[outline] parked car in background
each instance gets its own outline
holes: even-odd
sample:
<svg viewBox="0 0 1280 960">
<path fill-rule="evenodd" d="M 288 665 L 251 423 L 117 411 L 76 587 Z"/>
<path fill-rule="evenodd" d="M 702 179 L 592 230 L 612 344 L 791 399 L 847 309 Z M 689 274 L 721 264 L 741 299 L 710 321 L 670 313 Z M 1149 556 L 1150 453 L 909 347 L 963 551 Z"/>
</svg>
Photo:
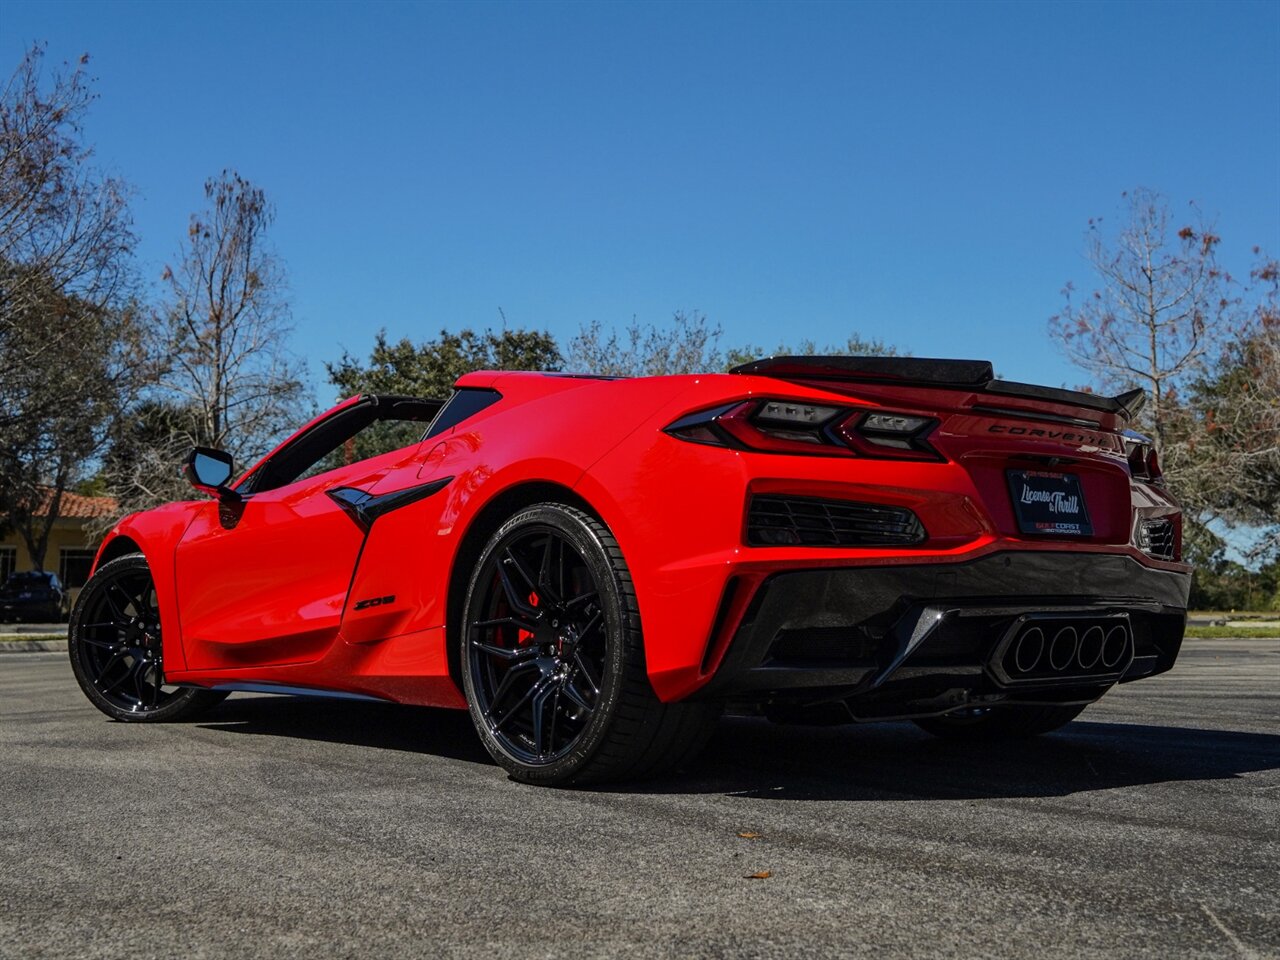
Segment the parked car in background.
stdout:
<svg viewBox="0 0 1280 960">
<path fill-rule="evenodd" d="M 28 621 L 64 621 L 68 619 L 71 599 L 56 574 L 45 571 L 24 571 L 11 574 L 0 589 L 0 619 L 7 621 L 21 620 Z"/>
</svg>

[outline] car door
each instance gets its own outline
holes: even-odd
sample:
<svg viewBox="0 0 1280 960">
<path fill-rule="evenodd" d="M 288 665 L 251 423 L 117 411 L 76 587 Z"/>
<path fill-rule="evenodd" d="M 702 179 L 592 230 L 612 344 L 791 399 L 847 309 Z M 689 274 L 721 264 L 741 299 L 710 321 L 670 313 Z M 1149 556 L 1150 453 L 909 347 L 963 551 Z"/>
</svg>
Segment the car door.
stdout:
<svg viewBox="0 0 1280 960">
<path fill-rule="evenodd" d="M 176 548 L 175 576 L 183 644 L 189 670 L 210 670 L 306 663 L 320 658 L 336 639 L 349 587 L 367 530 L 353 518 L 343 491 L 370 491 L 392 468 L 415 455 L 414 446 L 327 469 L 333 451 L 350 450 L 354 435 L 390 411 L 355 407 L 339 408 L 331 422 L 311 425 L 273 454 L 237 485 L 241 498 L 209 503 L 200 511 Z"/>
</svg>

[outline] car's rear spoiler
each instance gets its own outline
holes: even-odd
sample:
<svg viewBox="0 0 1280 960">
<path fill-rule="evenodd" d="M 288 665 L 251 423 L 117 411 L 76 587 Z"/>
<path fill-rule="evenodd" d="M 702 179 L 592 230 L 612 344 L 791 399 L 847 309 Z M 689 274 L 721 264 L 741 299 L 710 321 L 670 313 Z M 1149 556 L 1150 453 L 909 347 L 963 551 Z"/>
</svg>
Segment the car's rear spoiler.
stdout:
<svg viewBox="0 0 1280 960">
<path fill-rule="evenodd" d="M 1096 394 L 997 379 L 990 361 L 895 357 L 820 356 L 777 356 L 745 363 L 730 369 L 731 373 L 775 377 L 779 379 L 893 383 L 910 386 L 965 390 L 1071 405 L 1118 415 L 1131 421 L 1146 403 L 1146 392 L 1139 388 L 1112 397 Z"/>
</svg>

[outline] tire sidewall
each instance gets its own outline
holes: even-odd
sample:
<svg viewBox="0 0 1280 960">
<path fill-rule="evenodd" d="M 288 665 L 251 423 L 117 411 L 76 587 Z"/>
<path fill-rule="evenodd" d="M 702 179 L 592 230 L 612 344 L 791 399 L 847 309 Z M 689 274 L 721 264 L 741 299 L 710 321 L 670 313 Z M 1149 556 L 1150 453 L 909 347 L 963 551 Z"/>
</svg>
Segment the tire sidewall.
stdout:
<svg viewBox="0 0 1280 960">
<path fill-rule="evenodd" d="M 473 723 L 490 755 L 512 775 L 525 782 L 551 785 L 568 782 L 589 763 L 606 738 L 622 692 L 625 646 L 633 631 L 638 634 L 639 627 L 625 601 L 617 570 L 592 528 L 585 523 L 578 511 L 563 505 L 548 503 L 526 508 L 505 522 L 491 537 L 474 566 L 469 581 L 460 629 L 460 662 L 464 692 Z M 487 586 L 481 579 L 491 560 L 513 540 L 538 529 L 549 529 L 564 537 L 584 559 L 595 581 L 606 630 L 605 664 L 597 703 L 587 727 L 567 755 L 545 764 L 529 764 L 509 754 L 485 722 L 479 706 L 471 670 L 468 623 L 477 618 L 472 609 Z"/>
</svg>

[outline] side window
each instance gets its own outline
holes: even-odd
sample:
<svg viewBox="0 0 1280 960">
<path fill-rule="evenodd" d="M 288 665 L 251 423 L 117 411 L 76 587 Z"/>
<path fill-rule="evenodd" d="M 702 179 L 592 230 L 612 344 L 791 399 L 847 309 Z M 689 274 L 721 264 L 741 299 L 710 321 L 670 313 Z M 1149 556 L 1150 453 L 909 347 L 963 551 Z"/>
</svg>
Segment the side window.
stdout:
<svg viewBox="0 0 1280 960">
<path fill-rule="evenodd" d="M 407 420 L 374 420 L 322 456 L 288 482 L 304 479 L 341 467 L 419 443 L 422 438 L 423 425 L 421 421 Z"/>
<path fill-rule="evenodd" d="M 258 493 L 274 489 L 344 466 L 420 442 L 423 425 L 432 421 L 442 409 L 442 401 L 402 397 L 370 396 L 331 415 L 274 453 L 245 483 L 245 492 Z"/>
<path fill-rule="evenodd" d="M 423 440 L 437 435 L 464 421 L 500 400 L 502 395 L 495 390 L 475 388 L 459 388 L 445 404 L 424 434 Z"/>
</svg>

